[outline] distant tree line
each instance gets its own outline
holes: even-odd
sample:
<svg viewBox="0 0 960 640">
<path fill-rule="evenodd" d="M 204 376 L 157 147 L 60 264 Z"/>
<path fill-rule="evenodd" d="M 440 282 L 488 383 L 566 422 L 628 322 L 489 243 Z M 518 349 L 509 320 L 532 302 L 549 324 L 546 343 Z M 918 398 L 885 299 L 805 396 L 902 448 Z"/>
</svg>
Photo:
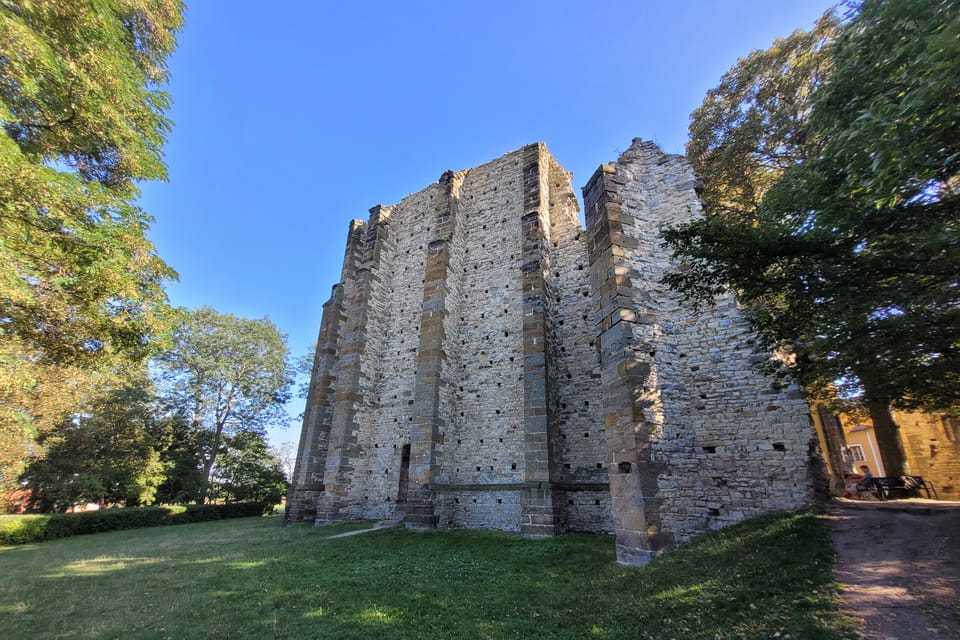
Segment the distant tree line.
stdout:
<svg viewBox="0 0 960 640">
<path fill-rule="evenodd" d="M 145 368 L 128 375 L 84 407 L 83 411 L 65 414 L 61 421 L 37 439 L 43 454 L 27 465 L 19 480 L 31 492 L 30 505 L 41 512 L 63 511 L 80 503 L 133 506 L 160 503 L 201 503 L 208 500 L 228 502 L 260 501 L 278 504 L 286 492 L 286 478 L 279 454 L 269 448 L 262 433 L 269 424 L 286 422 L 284 407 L 291 382 L 285 338 L 269 320 L 246 320 L 204 308 L 182 313 L 184 320 L 174 333 L 173 347 L 151 360 L 149 376 Z"/>
</svg>

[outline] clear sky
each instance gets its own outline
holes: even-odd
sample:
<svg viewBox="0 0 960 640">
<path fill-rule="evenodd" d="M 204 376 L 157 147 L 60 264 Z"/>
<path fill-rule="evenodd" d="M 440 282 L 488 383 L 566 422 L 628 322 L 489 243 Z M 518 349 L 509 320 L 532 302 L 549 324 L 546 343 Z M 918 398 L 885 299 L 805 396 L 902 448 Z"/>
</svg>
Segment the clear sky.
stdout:
<svg viewBox="0 0 960 640">
<path fill-rule="evenodd" d="M 156 219 L 150 234 L 161 256 L 180 273 L 180 282 L 168 288 L 173 305 L 189 307 L 206 306 L 252 319 L 267 316 L 287 334 L 293 354 L 305 352 L 318 333 L 323 303 L 339 278 L 348 223 L 378 204 L 391 204 L 437 180 L 444 171 L 471 168 L 531 142 L 543 141 L 572 176 L 577 193 L 599 164 L 613 160 L 637 137 L 658 142 L 666 152 L 683 153 L 689 115 L 735 60 L 799 28 L 807 29 L 833 3 L 825 0 L 489 0 L 462 1 L 190 0 L 178 50 L 170 60 L 173 128 L 166 149 L 170 182 L 144 185 L 141 203 Z M 299 425 L 292 417 L 290 426 L 269 432 L 272 444 L 299 439 Z M 294 416 L 302 410 L 302 399 L 289 409 Z"/>
</svg>

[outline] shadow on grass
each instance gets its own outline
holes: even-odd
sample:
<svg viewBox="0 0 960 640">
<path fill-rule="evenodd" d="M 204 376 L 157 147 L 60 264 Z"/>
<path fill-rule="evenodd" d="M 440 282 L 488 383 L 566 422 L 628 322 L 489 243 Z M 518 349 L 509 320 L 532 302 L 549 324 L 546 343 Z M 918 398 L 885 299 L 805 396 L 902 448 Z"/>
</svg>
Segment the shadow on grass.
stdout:
<svg viewBox="0 0 960 640">
<path fill-rule="evenodd" d="M 8 620 L 5 638 L 75 637 L 80 638 L 375 638 L 379 640 L 418 638 L 768 638 L 778 631 L 794 638 L 841 638 L 830 574 L 830 554 L 825 525 L 809 514 L 780 514 L 713 534 L 637 570 L 616 565 L 611 537 L 576 534 L 534 541 L 508 534 L 476 531 L 410 532 L 398 527 L 341 539 L 326 538 L 351 526 L 282 528 L 266 520 L 218 522 L 160 530 L 120 532 L 36 546 L 33 553 L 0 554 L 0 610 Z"/>
</svg>

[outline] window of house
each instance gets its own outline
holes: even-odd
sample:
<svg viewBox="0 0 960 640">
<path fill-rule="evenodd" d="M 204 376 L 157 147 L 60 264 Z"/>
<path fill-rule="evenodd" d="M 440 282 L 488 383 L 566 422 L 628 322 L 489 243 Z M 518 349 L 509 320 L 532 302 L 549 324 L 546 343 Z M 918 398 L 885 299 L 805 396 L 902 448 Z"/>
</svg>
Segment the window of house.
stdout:
<svg viewBox="0 0 960 640">
<path fill-rule="evenodd" d="M 865 458 L 862 446 L 858 444 L 849 445 L 849 449 L 852 461 L 857 462 L 864 462 Z"/>
</svg>

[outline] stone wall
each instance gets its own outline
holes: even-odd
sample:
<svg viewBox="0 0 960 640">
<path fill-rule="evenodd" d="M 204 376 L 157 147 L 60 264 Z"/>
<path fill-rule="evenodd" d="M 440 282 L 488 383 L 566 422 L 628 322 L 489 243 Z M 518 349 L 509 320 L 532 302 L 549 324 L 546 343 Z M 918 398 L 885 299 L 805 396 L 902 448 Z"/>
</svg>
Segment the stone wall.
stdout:
<svg viewBox="0 0 960 640">
<path fill-rule="evenodd" d="M 472 170 L 445 173 L 438 182 L 394 205 L 374 207 L 368 222 L 352 221 L 342 277 L 325 309 L 288 516 L 289 520 L 322 522 L 347 517 L 401 518 L 411 527 L 481 526 L 545 536 L 569 529 L 601 531 L 611 530 L 599 396 L 599 361 L 594 346 L 586 246 L 569 177 L 541 144 L 535 143 Z"/>
<path fill-rule="evenodd" d="M 814 473 L 820 464 L 807 404 L 800 389 L 780 390 L 756 371 L 752 335 L 732 296 L 701 312 L 688 307 L 660 281 L 667 270 L 675 268 L 657 236 L 662 227 L 693 219 L 700 211 L 692 169 L 682 157 L 663 154 L 653 143 L 636 140 L 616 163 L 601 166 L 584 190 L 593 289 L 600 303 L 600 334 L 606 434 L 618 558 L 625 563 L 643 563 L 669 545 L 764 512 L 811 503 Z"/>
<path fill-rule="evenodd" d="M 751 335 L 732 298 L 701 314 L 685 307 L 659 281 L 671 263 L 659 245 L 659 228 L 700 214 L 691 169 L 680 157 L 663 155 L 653 144 L 636 141 L 617 163 L 603 166 L 584 189 L 588 230 L 581 227 L 569 176 L 541 144 L 532 144 L 474 169 L 445 173 L 438 182 L 390 207 L 374 207 L 367 222 L 352 221 L 341 279 L 325 307 L 287 519 L 320 522 L 353 517 L 402 519 L 410 528 L 484 527 L 546 536 L 569 530 L 616 531 L 620 561 L 640 564 L 674 543 L 761 512 L 803 504 L 811 500 L 811 430 L 805 402 L 797 390 L 779 391 L 754 371 Z"/>
</svg>

